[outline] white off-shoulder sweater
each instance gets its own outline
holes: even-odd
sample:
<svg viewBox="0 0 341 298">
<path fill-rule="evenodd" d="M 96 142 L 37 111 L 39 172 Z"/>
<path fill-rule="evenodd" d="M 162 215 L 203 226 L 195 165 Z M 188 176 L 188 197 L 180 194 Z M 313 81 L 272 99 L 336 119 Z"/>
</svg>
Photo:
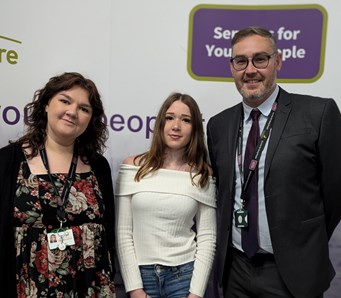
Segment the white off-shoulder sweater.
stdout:
<svg viewBox="0 0 341 298">
<path fill-rule="evenodd" d="M 159 264 L 169 266 L 175 266 L 194 261 L 194 269 L 190 287 L 190 292 L 199 296 L 203 297 L 211 270 L 215 251 L 216 233 L 216 217 L 215 212 L 216 204 L 214 179 L 210 177 L 209 182 L 204 189 L 193 185 L 188 172 L 160 169 L 153 173 L 149 174 L 138 182 L 133 181 L 139 167 L 122 164 L 119 170 L 115 191 L 116 211 L 116 239 L 117 253 L 123 280 L 127 292 L 143 287 L 139 269 L 139 265 Z M 195 219 L 197 233 L 192 230 Z"/>
</svg>

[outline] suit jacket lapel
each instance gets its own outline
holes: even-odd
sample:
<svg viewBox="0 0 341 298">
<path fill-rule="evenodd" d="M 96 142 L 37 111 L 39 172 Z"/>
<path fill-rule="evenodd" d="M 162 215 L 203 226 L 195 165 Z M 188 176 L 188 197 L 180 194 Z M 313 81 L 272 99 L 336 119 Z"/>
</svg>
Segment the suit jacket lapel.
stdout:
<svg viewBox="0 0 341 298">
<path fill-rule="evenodd" d="M 231 119 L 229 123 L 233 123 L 233 125 L 229 125 L 228 130 L 229 130 L 228 135 L 231 136 L 227 141 L 229 142 L 233 142 L 233 146 L 228 146 L 228 143 L 227 146 L 227 155 L 230 160 L 234 161 L 233 164 L 234 166 L 236 163 L 236 157 L 238 138 L 238 134 L 239 126 L 243 113 L 243 107 L 241 102 L 240 104 L 236 106 L 236 112 L 232 113 L 231 114 Z M 235 170 L 236 172 L 235 165 L 234 167 L 230 167 L 228 170 L 228 177 L 231 177 L 229 185 L 229 189 L 231 193 L 233 193 L 235 182 L 234 184 L 235 178 Z"/>
<path fill-rule="evenodd" d="M 274 122 L 269 141 L 265 162 L 264 179 L 266 179 L 269 172 L 270 166 L 275 152 L 287 121 L 289 115 L 291 110 L 291 101 L 289 93 L 280 88 L 280 92 L 278 100 L 278 105 L 277 110 L 275 116 Z"/>
</svg>

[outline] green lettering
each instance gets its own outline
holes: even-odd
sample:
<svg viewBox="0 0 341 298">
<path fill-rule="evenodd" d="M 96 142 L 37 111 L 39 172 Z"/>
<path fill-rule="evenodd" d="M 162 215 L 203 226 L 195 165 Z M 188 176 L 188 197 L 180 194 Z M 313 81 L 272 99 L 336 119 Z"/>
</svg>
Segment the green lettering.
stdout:
<svg viewBox="0 0 341 298">
<path fill-rule="evenodd" d="M 1 49 L 0 47 L 0 64 L 2 61 L 2 53 L 5 53 L 6 51 L 6 49 Z"/>
<path fill-rule="evenodd" d="M 14 65 L 12 64 L 17 64 L 18 55 L 16 51 L 12 50 L 9 50 L 7 53 L 7 61 L 8 63 Z"/>
</svg>

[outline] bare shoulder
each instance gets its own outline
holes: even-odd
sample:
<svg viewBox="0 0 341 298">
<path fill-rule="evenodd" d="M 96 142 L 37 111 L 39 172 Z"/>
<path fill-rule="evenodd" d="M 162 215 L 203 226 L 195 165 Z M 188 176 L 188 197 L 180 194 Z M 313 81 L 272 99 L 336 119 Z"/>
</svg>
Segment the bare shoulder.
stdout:
<svg viewBox="0 0 341 298">
<path fill-rule="evenodd" d="M 140 159 L 138 156 L 136 159 L 136 156 L 130 156 L 126 158 L 125 158 L 122 163 L 125 164 L 129 165 L 136 166 L 139 164 Z"/>
<path fill-rule="evenodd" d="M 123 160 L 122 164 L 133 165 L 134 165 L 134 160 L 135 156 L 129 156 L 127 157 Z"/>
</svg>

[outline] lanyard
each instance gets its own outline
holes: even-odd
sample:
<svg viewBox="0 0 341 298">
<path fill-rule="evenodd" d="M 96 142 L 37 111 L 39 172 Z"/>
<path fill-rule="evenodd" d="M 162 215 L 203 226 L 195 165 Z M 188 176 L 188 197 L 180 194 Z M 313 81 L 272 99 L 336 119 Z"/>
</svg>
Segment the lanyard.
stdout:
<svg viewBox="0 0 341 298">
<path fill-rule="evenodd" d="M 268 139 L 273 123 L 274 116 L 277 109 L 277 101 L 275 101 L 272 106 L 272 108 L 269 116 L 264 127 L 260 137 L 260 140 L 257 145 L 252 159 L 248 168 L 249 170 L 244 181 L 244 178 L 242 166 L 242 155 L 243 133 L 244 117 L 241 117 L 239 128 L 238 139 L 237 154 L 237 158 L 238 166 L 240 174 L 242 188 L 241 189 L 241 204 L 243 209 L 246 196 L 246 191 L 249 185 L 254 173 L 258 166 L 259 161 L 262 152 Z"/>
<path fill-rule="evenodd" d="M 46 169 L 51 183 L 52 183 L 54 192 L 57 198 L 58 207 L 57 212 L 57 218 L 58 220 L 61 224 L 66 221 L 66 215 L 65 206 L 68 200 L 68 196 L 75 176 L 76 168 L 77 168 L 78 154 L 76 148 L 74 150 L 72 159 L 69 170 L 62 192 L 61 197 L 52 178 L 49 166 L 46 150 L 44 144 L 40 149 L 40 154 L 44 165 Z"/>
</svg>

